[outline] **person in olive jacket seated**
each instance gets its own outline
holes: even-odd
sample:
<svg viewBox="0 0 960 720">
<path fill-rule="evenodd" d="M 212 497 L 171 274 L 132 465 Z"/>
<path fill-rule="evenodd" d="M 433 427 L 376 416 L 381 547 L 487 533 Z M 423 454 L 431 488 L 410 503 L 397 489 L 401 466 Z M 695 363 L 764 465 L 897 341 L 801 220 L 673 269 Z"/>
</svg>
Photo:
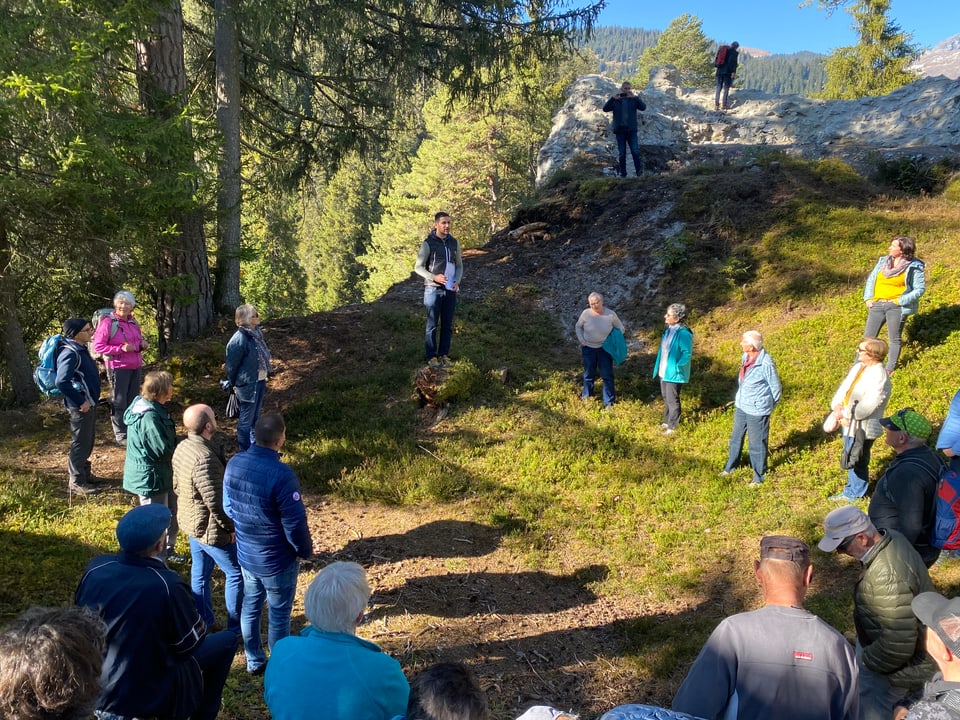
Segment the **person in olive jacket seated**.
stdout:
<svg viewBox="0 0 960 720">
<path fill-rule="evenodd" d="M 861 720 L 891 720 L 894 704 L 923 687 L 936 670 L 924 647 L 922 626 L 912 612 L 910 603 L 918 594 L 934 590 L 928 571 L 919 555 L 907 539 L 896 530 L 878 530 L 863 511 L 854 505 L 847 505 L 830 512 L 824 520 L 824 536 L 817 546 L 823 551 L 843 554 L 862 562 L 862 575 L 854 587 L 854 619 L 857 635 L 856 652 L 859 670 Z"/>
</svg>

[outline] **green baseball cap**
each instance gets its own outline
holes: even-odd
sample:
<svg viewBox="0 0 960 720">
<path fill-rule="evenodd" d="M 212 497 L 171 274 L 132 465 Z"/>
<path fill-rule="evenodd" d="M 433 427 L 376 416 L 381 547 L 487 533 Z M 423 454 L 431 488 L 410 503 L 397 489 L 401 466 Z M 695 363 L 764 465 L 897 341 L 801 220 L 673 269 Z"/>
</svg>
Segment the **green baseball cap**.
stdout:
<svg viewBox="0 0 960 720">
<path fill-rule="evenodd" d="M 926 418 L 912 408 L 905 408 L 900 410 L 896 413 L 880 420 L 880 424 L 885 428 L 892 430 L 907 432 L 911 436 L 924 439 L 928 438 L 932 431 L 932 425 Z"/>
</svg>

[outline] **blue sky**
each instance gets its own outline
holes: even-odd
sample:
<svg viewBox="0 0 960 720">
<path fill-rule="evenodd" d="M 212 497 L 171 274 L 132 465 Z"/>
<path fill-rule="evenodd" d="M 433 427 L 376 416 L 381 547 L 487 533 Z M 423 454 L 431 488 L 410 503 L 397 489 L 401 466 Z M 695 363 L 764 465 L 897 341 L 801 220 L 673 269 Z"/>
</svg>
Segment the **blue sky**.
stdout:
<svg viewBox="0 0 960 720">
<path fill-rule="evenodd" d="M 855 44 L 858 38 L 851 27 L 852 16 L 841 8 L 828 18 L 826 12 L 815 7 L 798 7 L 800 0 L 681 0 L 677 2 L 658 0 L 606 0 L 606 7 L 599 16 L 599 24 L 662 30 L 673 20 L 686 12 L 701 19 L 704 35 L 720 42 L 738 41 L 741 45 L 777 53 L 787 53 L 805 50 L 828 53 L 835 47 Z M 913 34 L 914 41 L 925 48 L 960 32 L 960 0 L 892 0 L 889 17 L 904 30 Z"/>
</svg>

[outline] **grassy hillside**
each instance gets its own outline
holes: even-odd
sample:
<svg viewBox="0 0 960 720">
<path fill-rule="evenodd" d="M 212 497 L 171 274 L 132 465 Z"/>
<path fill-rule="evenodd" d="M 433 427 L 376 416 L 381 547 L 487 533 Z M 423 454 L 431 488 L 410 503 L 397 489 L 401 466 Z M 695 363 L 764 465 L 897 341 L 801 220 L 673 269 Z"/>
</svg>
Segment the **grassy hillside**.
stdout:
<svg viewBox="0 0 960 720">
<path fill-rule="evenodd" d="M 907 197 L 877 189 L 840 162 L 805 163 L 771 156 L 752 168 L 703 167 L 667 178 L 636 181 L 644 192 L 657 182 L 671 183 L 681 197 L 673 213 L 687 228 L 665 255 L 670 269 L 661 283 L 661 301 L 652 305 L 614 308 L 629 325 L 655 342 L 664 304 L 679 299 L 689 304 L 696 351 L 691 382 L 683 392 L 684 414 L 680 432 L 667 438 L 659 434 L 662 406 L 651 374 L 653 355 L 635 353 L 616 371 L 620 401 L 612 413 L 579 398 L 580 357 L 554 318 L 540 308 L 535 280 L 511 281 L 458 309 L 448 416 L 433 426 L 416 405 L 411 382 L 422 348 L 422 310 L 416 302 L 378 302 L 347 325 L 367 345 L 352 345 L 348 332 L 311 379 L 295 387 L 285 410 L 289 428 L 286 459 L 295 466 L 312 501 L 329 492 L 329 500 L 471 522 L 496 530 L 516 563 L 511 572 L 585 573 L 584 588 L 627 610 L 628 619 L 606 626 L 608 650 L 591 658 L 562 656 L 525 677 L 551 680 L 557 706 L 566 702 L 592 718 L 617 701 L 668 702 L 690 661 L 720 617 L 757 605 L 751 565 L 763 534 L 795 534 L 813 544 L 819 537 L 819 522 L 834 505 L 825 498 L 843 488 L 838 439 L 819 430 L 831 395 L 847 371 L 863 328 L 862 282 L 893 234 L 912 235 L 928 268 L 920 315 L 908 321 L 890 409 L 913 405 L 938 427 L 960 382 L 960 277 L 955 258 L 960 226 L 960 184 L 955 180 L 937 196 Z M 82 564 L 95 552 L 113 548 L 113 523 L 130 504 L 122 495 L 68 507 L 62 494 L 63 476 L 35 459 L 64 444 L 65 421 L 45 413 L 7 418 L 0 450 L 0 613 L 9 618 L 28 604 L 69 602 Z M 763 487 L 749 489 L 749 467 L 718 478 L 725 457 L 741 332 L 760 328 L 784 382 L 784 399 L 772 417 L 770 471 Z M 807 606 L 844 631 L 852 631 L 850 591 L 857 570 L 849 560 L 814 552 L 817 571 Z M 221 339 L 215 338 L 206 352 L 192 346 L 173 362 L 182 401 L 221 400 L 211 391 Z M 405 619 L 411 641 L 379 640 L 411 669 L 454 640 L 450 629 L 437 633 L 428 614 Z M 571 180 L 563 189 L 571 218 L 583 197 L 596 204 L 622 180 Z M 260 701 L 232 679 L 227 716 L 262 717 Z M 950 595 L 960 592 L 960 560 L 934 567 L 934 582 Z M 518 702 L 488 677 L 494 708 L 505 718 Z M 877 477 L 892 453 L 880 440 L 874 447 L 872 476 Z M 324 340 L 318 333 L 302 338 L 303 362 Z M 564 695 L 563 675 L 578 675 L 577 698 Z M 440 575 L 465 569 L 438 559 Z M 485 658 L 469 657 L 483 677 Z M 280 342 L 281 333 L 268 327 L 270 342 Z"/>
</svg>

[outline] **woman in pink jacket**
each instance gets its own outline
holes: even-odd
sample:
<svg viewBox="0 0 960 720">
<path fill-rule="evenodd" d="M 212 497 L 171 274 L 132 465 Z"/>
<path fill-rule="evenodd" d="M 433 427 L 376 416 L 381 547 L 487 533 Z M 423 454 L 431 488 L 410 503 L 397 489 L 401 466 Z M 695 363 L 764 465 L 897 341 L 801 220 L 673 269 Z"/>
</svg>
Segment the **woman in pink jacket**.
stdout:
<svg viewBox="0 0 960 720">
<path fill-rule="evenodd" d="M 126 410 L 139 392 L 143 362 L 142 352 L 147 346 L 138 324 L 131 314 L 136 305 L 135 298 L 129 290 L 119 290 L 113 300 L 114 311 L 98 323 L 93 341 L 93 351 L 103 356 L 112 389 L 112 425 L 118 444 L 126 446 L 127 429 L 123 419 Z"/>
</svg>

